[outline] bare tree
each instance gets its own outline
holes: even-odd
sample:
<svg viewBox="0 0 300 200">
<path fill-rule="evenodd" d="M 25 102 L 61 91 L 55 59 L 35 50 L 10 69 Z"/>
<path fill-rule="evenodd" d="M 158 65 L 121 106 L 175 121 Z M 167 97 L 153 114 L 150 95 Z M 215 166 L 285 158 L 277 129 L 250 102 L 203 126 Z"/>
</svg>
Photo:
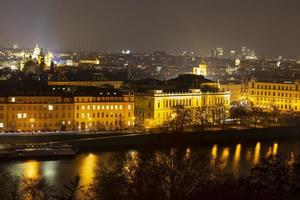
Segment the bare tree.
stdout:
<svg viewBox="0 0 300 200">
<path fill-rule="evenodd" d="M 49 200 L 53 199 L 54 186 L 50 185 L 44 178 L 38 179 L 33 179 L 23 178 L 22 181 L 22 187 L 23 196 L 32 200 Z"/>
</svg>

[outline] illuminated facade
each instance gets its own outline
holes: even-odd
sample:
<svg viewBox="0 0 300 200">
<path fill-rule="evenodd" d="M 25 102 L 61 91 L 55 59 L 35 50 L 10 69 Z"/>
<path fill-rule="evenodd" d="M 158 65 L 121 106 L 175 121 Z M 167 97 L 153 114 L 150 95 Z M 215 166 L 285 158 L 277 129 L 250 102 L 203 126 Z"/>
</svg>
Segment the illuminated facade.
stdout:
<svg viewBox="0 0 300 200">
<path fill-rule="evenodd" d="M 34 90 L 30 91 L 24 91 L 14 92 L 13 96 L 11 95 L 2 95 L 0 98 L 0 131 L 46 131 L 69 130 L 111 130 L 127 128 L 134 125 L 134 95 L 127 95 L 115 90 L 107 91 L 96 90 L 90 91 L 85 89 L 84 91 L 74 91 L 64 88 L 65 92 L 64 92 L 54 87 L 51 90 L 39 91 Z"/>
<path fill-rule="evenodd" d="M 111 94 L 106 93 L 106 94 L 103 93 L 98 96 L 78 96 L 74 98 L 75 123 L 76 125 L 75 129 L 80 130 L 111 130 L 122 129 L 134 126 L 135 121 L 134 114 L 134 95 L 124 95 L 120 96 L 115 93 Z"/>
<path fill-rule="evenodd" d="M 192 74 L 197 75 L 201 75 L 205 77 L 206 75 L 207 77 L 207 66 L 204 60 L 202 58 L 202 60 L 198 67 L 193 67 L 193 71 Z"/>
<path fill-rule="evenodd" d="M 123 81 L 72 81 L 64 80 L 66 81 L 49 80 L 48 83 L 48 85 L 55 86 L 59 85 L 72 86 L 88 86 L 99 87 L 103 87 L 109 85 L 115 88 L 116 89 L 120 88 L 123 83 Z"/>
<path fill-rule="evenodd" d="M 246 90 L 245 84 L 233 83 L 228 83 L 226 84 L 220 84 L 220 88 L 223 92 L 224 91 L 230 92 L 230 101 L 233 102 L 240 102 L 246 100 Z"/>
<path fill-rule="evenodd" d="M 230 102 L 230 92 L 203 92 L 199 89 L 191 89 L 183 92 L 166 92 L 162 90 L 149 90 L 148 93 L 140 94 L 135 94 L 135 106 L 136 120 L 137 124 L 150 128 L 157 127 L 161 125 L 166 121 L 174 117 L 175 109 L 176 106 L 183 106 L 188 109 L 195 110 L 198 108 L 204 108 L 208 109 L 212 107 L 218 107 L 228 109 Z"/>
<path fill-rule="evenodd" d="M 258 107 L 266 110 L 275 108 L 282 111 L 300 111 L 300 84 L 298 81 L 292 82 L 263 82 L 252 80 L 248 82 L 247 89 L 247 99 L 249 104 L 254 107 Z"/>
</svg>

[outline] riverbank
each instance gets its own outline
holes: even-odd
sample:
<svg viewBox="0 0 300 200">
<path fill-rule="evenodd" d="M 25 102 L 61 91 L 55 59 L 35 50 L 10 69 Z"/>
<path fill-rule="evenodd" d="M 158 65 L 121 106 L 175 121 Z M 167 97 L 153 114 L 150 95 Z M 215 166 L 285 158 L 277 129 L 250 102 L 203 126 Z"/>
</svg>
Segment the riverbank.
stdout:
<svg viewBox="0 0 300 200">
<path fill-rule="evenodd" d="M 66 134 L 44 135 L 8 136 L 10 135 L 0 136 L 1 144 L 15 144 L 38 143 L 52 142 L 53 143 L 62 143 L 69 144 L 81 151 L 95 151 L 109 149 L 127 148 L 160 147 L 168 147 L 184 145 L 197 146 L 202 145 L 200 146 L 215 144 L 215 143 L 222 144 L 247 143 L 261 141 L 259 142 L 270 141 L 280 141 L 293 138 L 296 140 L 300 140 L 300 126 L 295 127 L 282 127 L 259 129 L 229 130 L 214 131 L 194 132 L 170 133 L 150 133 L 128 134 Z"/>
<path fill-rule="evenodd" d="M 293 139 L 296 140 L 300 140 L 300 127 L 283 127 L 279 128 L 256 129 L 238 130 L 215 131 L 195 132 L 173 133 L 142 134 L 111 137 L 91 138 L 79 139 L 65 142 L 70 144 L 82 151 L 101 150 L 109 149 L 108 150 L 121 148 L 146 148 L 186 146 L 204 146 L 214 144 L 229 144 L 246 143 L 267 142 L 281 141 Z"/>
</svg>

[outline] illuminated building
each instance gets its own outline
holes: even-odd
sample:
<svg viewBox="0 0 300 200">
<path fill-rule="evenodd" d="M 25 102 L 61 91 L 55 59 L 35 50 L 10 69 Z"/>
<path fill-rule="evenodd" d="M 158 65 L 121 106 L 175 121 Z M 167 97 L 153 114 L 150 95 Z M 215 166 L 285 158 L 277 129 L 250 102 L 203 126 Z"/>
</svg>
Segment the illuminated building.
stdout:
<svg viewBox="0 0 300 200">
<path fill-rule="evenodd" d="M 0 131 L 46 131 L 69 130 L 102 130 L 123 129 L 134 125 L 134 96 L 124 94 L 117 90 L 103 90 L 92 87 L 77 88 L 57 87 L 49 87 L 45 88 L 29 88 L 15 89 L 8 91 L 3 91 L 0 97 Z"/>
<path fill-rule="evenodd" d="M 149 90 L 148 93 L 140 94 L 135 95 L 136 100 L 135 101 L 136 115 L 137 123 L 146 127 L 152 128 L 153 127 L 157 127 L 161 125 L 166 121 L 173 118 L 174 116 L 176 106 L 184 106 L 184 107 L 195 111 L 198 108 L 204 108 L 208 109 L 212 107 L 220 107 L 220 109 L 228 108 L 230 103 L 230 97 L 229 92 L 203 92 L 199 89 L 192 89 L 185 91 L 177 91 L 171 92 L 160 90 Z"/>
<path fill-rule="evenodd" d="M 45 61 L 46 69 L 49 70 L 52 63 L 53 55 L 51 52 L 48 52 L 45 57 L 45 59 L 44 57 Z"/>
<path fill-rule="evenodd" d="M 37 43 L 36 46 L 34 49 L 32 56 L 32 58 L 38 60 L 38 58 L 41 52 L 41 50 L 38 45 Z"/>
<path fill-rule="evenodd" d="M 133 126 L 135 122 L 134 113 L 134 95 L 126 95 L 119 92 L 101 92 L 96 95 L 87 95 L 83 94 L 80 96 L 76 96 L 74 99 L 75 117 L 74 115 L 77 130 L 107 130 L 122 129 Z"/>
<path fill-rule="evenodd" d="M 203 58 L 202 60 L 198 67 L 193 67 L 193 72 L 191 72 L 195 75 L 201 75 L 205 77 L 206 75 L 207 77 L 207 66 Z"/>
<path fill-rule="evenodd" d="M 221 90 L 230 92 L 230 101 L 233 102 L 240 102 L 246 100 L 245 86 L 244 84 L 236 83 L 228 83 L 224 84 L 220 84 L 220 88 Z"/>
<path fill-rule="evenodd" d="M 81 59 L 79 62 L 79 64 L 86 64 L 95 65 L 99 65 L 100 64 L 100 60 L 96 59 L 95 60 L 89 59 Z"/>
<path fill-rule="evenodd" d="M 161 125 L 165 122 L 175 117 L 176 107 L 181 106 L 192 111 L 192 116 L 195 116 L 194 114 L 198 108 L 203 108 L 207 114 L 211 114 L 212 110 L 216 110 L 218 117 L 224 116 L 224 112 L 230 104 L 230 93 L 226 92 L 220 91 L 219 84 L 210 80 L 206 79 L 202 76 L 191 74 L 182 74 L 176 78 L 164 81 L 152 79 L 137 80 L 134 85 L 129 87 L 136 91 L 135 96 L 135 112 L 137 124 L 149 128 L 162 126 Z M 192 122 L 196 119 L 193 117 Z"/>
<path fill-rule="evenodd" d="M 48 80 L 48 85 L 55 86 L 59 85 L 74 86 L 86 86 L 103 87 L 109 85 L 117 89 L 122 85 L 123 81 L 66 81 L 58 81 L 50 80 L 49 82 Z"/>
<path fill-rule="evenodd" d="M 275 108 L 282 111 L 300 111 L 300 84 L 298 81 L 290 82 L 265 82 L 252 80 L 248 82 L 247 95 L 248 104 L 252 106 L 268 110 L 269 109 L 273 109 Z"/>
<path fill-rule="evenodd" d="M 116 89 L 120 88 L 123 83 L 123 81 L 111 80 L 98 80 L 98 78 L 94 78 L 97 80 L 93 80 L 89 77 L 85 78 L 86 77 L 80 77 L 80 79 L 79 79 L 75 77 L 65 75 L 64 73 L 60 71 L 60 72 L 55 74 L 51 77 L 50 77 L 48 81 L 48 85 L 55 86 L 63 85 L 68 86 L 87 86 L 100 87 L 111 86 Z"/>
</svg>

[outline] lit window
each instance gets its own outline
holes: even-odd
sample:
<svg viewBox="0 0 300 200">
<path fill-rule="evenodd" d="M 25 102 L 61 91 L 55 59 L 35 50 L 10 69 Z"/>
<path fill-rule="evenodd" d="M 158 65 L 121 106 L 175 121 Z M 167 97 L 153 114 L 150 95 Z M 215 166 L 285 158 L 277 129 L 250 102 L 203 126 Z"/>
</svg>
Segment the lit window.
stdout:
<svg viewBox="0 0 300 200">
<path fill-rule="evenodd" d="M 4 128 L 4 125 L 1 121 L 0 126 L 0 128 Z"/>
<path fill-rule="evenodd" d="M 131 123 L 129 122 L 131 121 L 128 121 L 128 125 L 129 127 Z"/>
<path fill-rule="evenodd" d="M 122 109 L 122 105 L 120 105 L 119 108 Z"/>
<path fill-rule="evenodd" d="M 109 105 L 106 105 L 106 109 L 108 110 L 109 109 Z"/>
<path fill-rule="evenodd" d="M 119 106 L 115 105 L 115 109 L 118 109 L 118 107 Z"/>
<path fill-rule="evenodd" d="M 49 111 L 53 110 L 53 105 L 48 105 L 48 110 L 51 110 Z"/>
<path fill-rule="evenodd" d="M 12 97 L 11 100 L 11 102 L 15 102 L 15 97 Z"/>
<path fill-rule="evenodd" d="M 90 118 L 90 113 L 87 113 L 87 117 Z"/>
<path fill-rule="evenodd" d="M 84 112 L 83 114 L 82 112 L 81 117 L 84 118 L 85 116 Z"/>
<path fill-rule="evenodd" d="M 18 119 L 21 119 L 22 118 L 22 114 L 20 113 L 18 113 L 17 116 Z"/>
<path fill-rule="evenodd" d="M 131 109 L 131 105 L 128 105 L 128 109 L 130 110 Z"/>
<path fill-rule="evenodd" d="M 93 110 L 97 109 L 96 108 L 95 104 L 94 106 L 93 104 Z"/>
<path fill-rule="evenodd" d="M 27 113 L 23 113 L 23 118 L 27 118 Z"/>
<path fill-rule="evenodd" d="M 103 104 L 102 106 L 102 110 L 106 109 L 105 108 Z"/>
<path fill-rule="evenodd" d="M 90 105 L 88 105 L 87 108 L 87 110 L 90 110 Z"/>
<path fill-rule="evenodd" d="M 97 105 L 97 109 L 100 110 L 100 105 Z"/>
<path fill-rule="evenodd" d="M 114 108 L 114 106 L 112 104 L 111 107 L 112 111 Z"/>
<path fill-rule="evenodd" d="M 69 126 L 71 123 L 71 121 L 68 121 Z"/>
<path fill-rule="evenodd" d="M 82 106 L 81 109 L 84 110 L 85 110 L 85 106 Z"/>
</svg>

